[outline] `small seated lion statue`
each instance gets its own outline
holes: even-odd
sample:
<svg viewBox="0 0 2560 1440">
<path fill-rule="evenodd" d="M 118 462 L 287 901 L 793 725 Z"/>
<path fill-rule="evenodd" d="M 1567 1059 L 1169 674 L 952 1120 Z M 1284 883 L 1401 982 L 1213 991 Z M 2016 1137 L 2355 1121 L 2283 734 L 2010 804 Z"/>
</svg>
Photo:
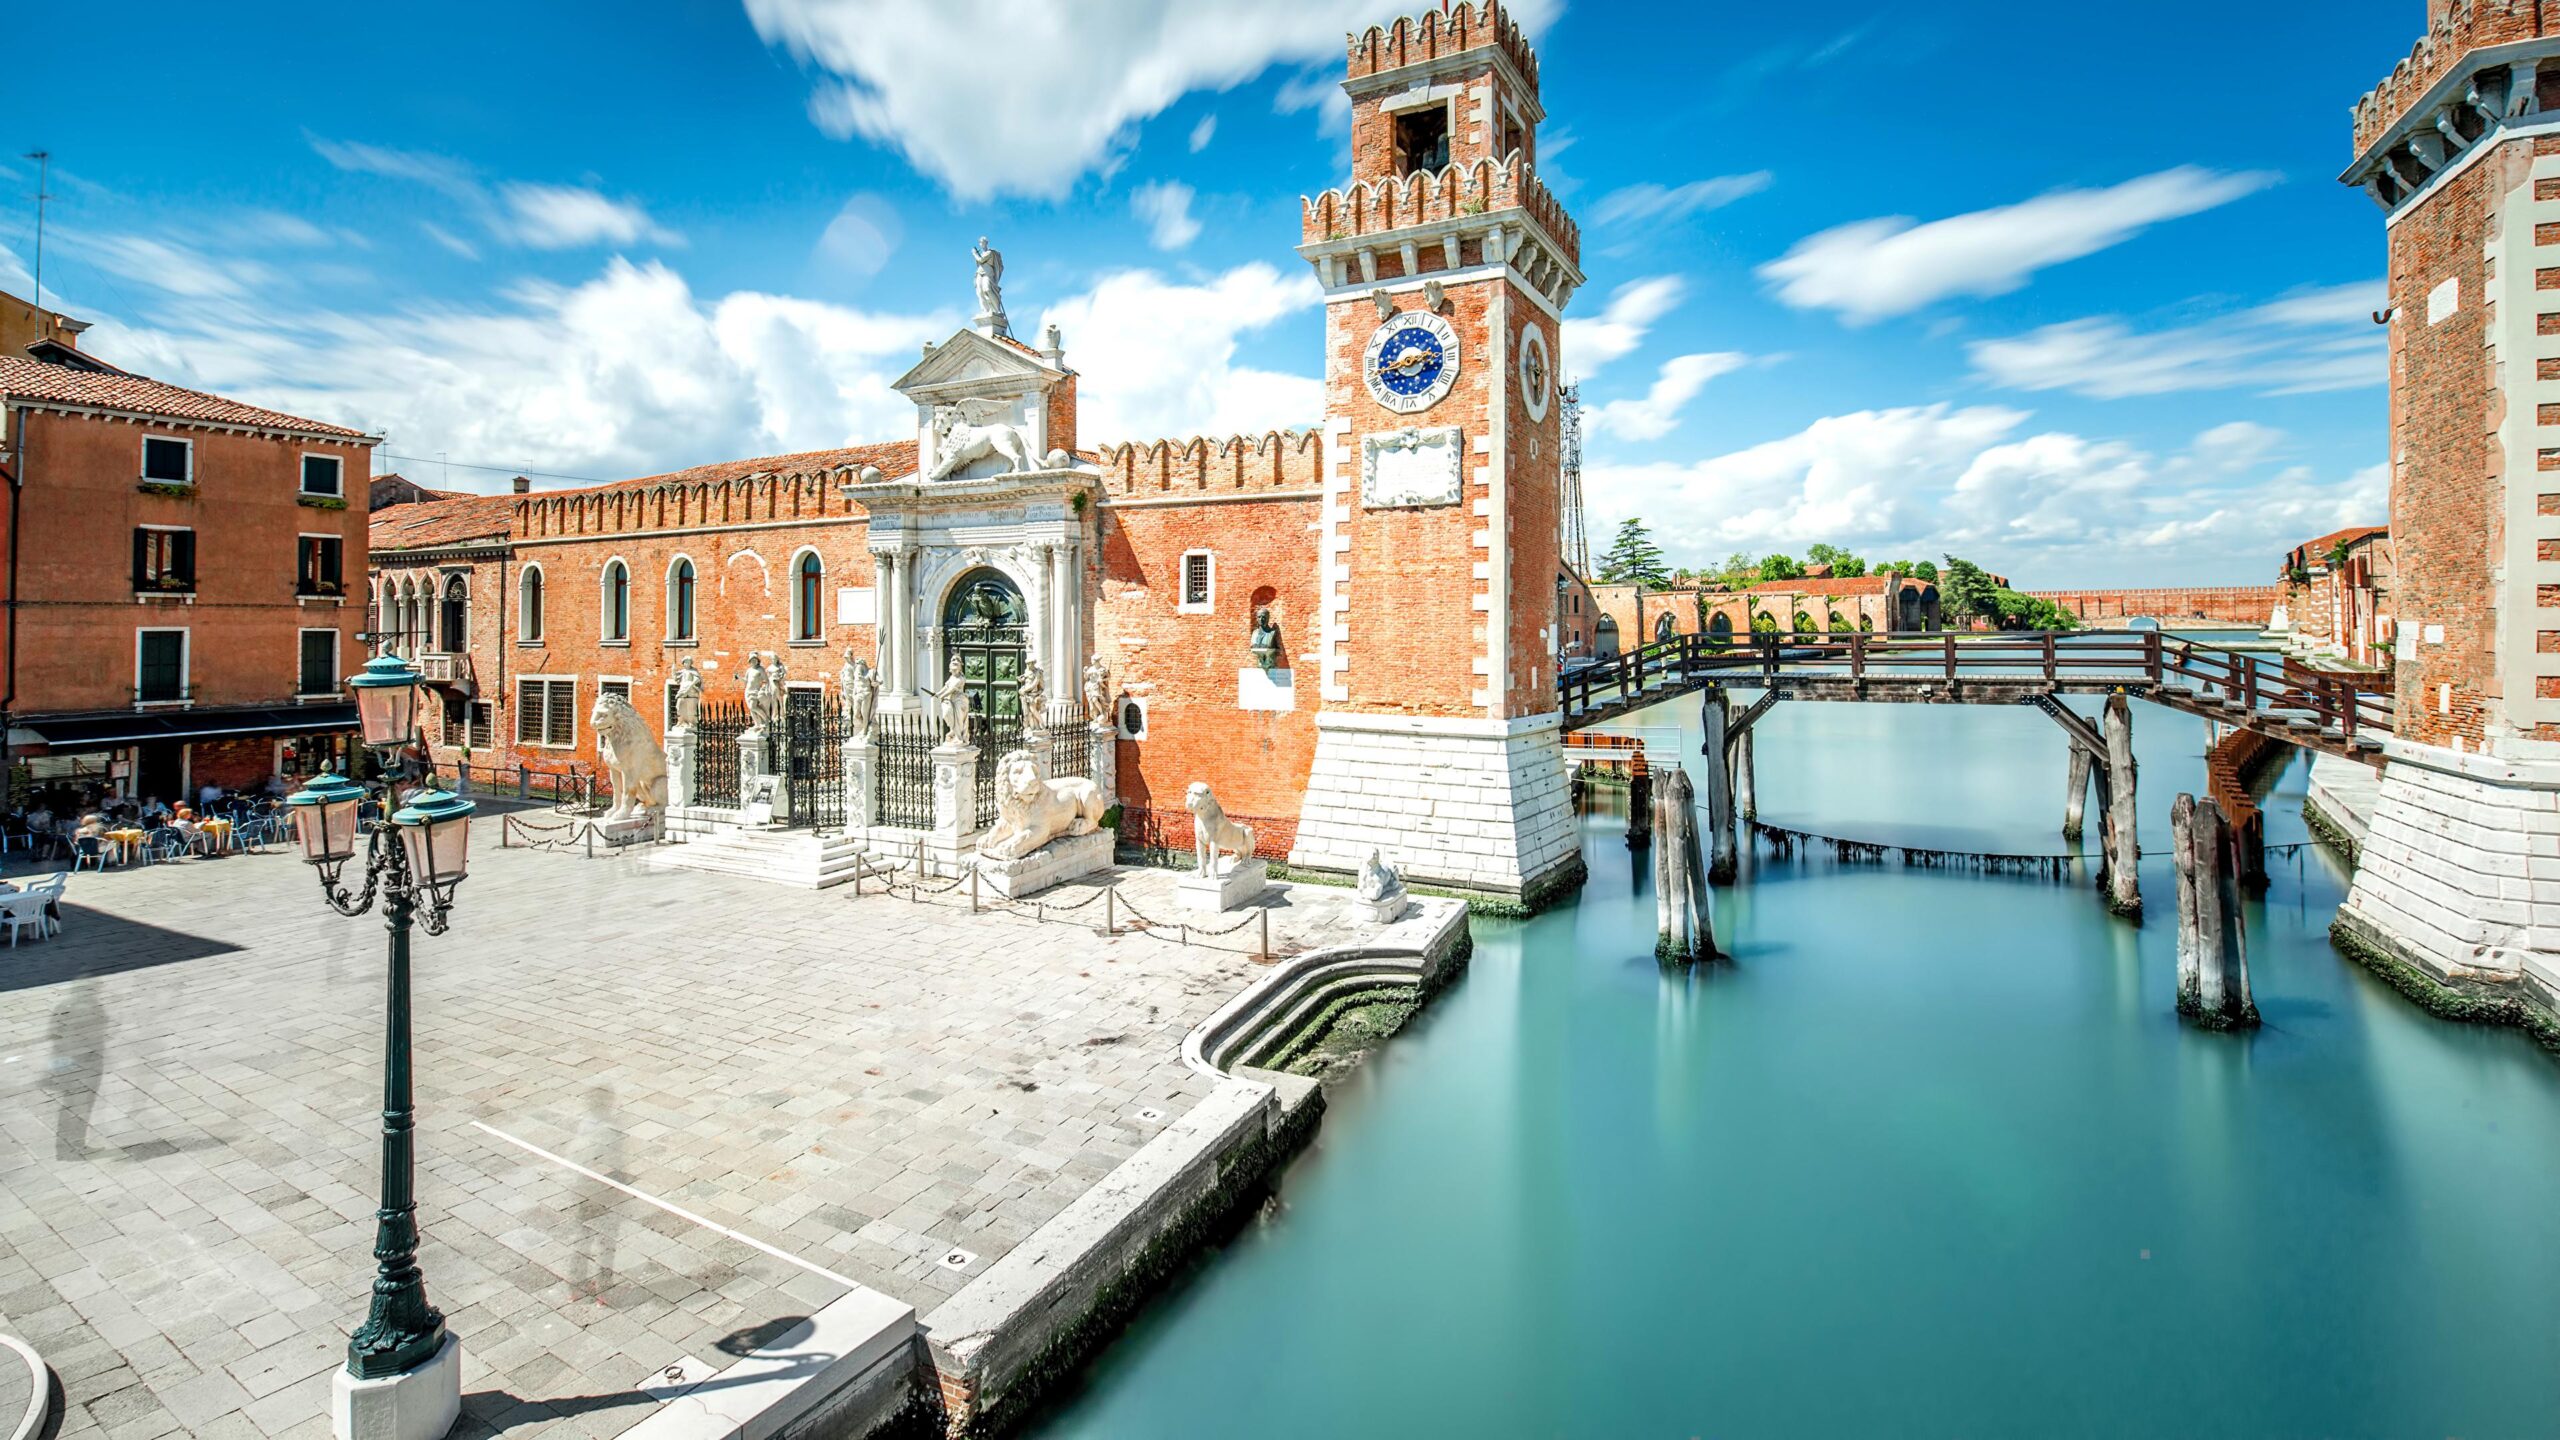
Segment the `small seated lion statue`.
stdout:
<svg viewBox="0 0 2560 1440">
<path fill-rule="evenodd" d="M 998 822 L 981 841 L 978 854 L 989 860 L 1023 859 L 1061 836 L 1080 836 L 1097 831 L 1109 805 L 1097 784 L 1083 778 L 1051 779 L 1042 760 L 1029 750 L 1016 749 L 1002 756 L 995 777 Z"/>
<path fill-rule="evenodd" d="M 608 771 L 613 803 L 602 818 L 607 824 L 662 813 L 668 801 L 668 767 L 663 747 L 626 697 L 608 691 L 599 695 L 589 717 L 597 738 L 599 756 Z"/>
<path fill-rule="evenodd" d="M 1255 842 L 1250 828 L 1230 819 L 1206 782 L 1190 783 L 1183 803 L 1193 818 L 1195 874 L 1205 878 L 1213 878 L 1253 857 Z M 1220 851 L 1231 852 L 1231 858 L 1221 867 Z"/>
</svg>

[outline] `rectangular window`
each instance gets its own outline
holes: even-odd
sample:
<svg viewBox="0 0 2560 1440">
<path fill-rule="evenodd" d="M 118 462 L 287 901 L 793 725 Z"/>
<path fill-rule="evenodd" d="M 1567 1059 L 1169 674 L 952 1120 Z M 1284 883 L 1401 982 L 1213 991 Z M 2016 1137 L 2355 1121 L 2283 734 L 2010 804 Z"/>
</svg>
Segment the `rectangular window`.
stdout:
<svg viewBox="0 0 2560 1440">
<path fill-rule="evenodd" d="M 675 727 L 677 714 L 678 682 L 670 681 L 665 685 L 664 708 L 661 731 Z"/>
<path fill-rule="evenodd" d="M 305 596 L 333 596 L 343 594 L 342 558 L 343 540 L 338 536 L 304 535 L 299 538 L 297 594 Z"/>
<path fill-rule="evenodd" d="M 599 693 L 616 695 L 628 701 L 631 694 L 631 681 L 625 677 L 617 679 L 599 679 Z"/>
<path fill-rule="evenodd" d="M 575 746 L 577 680 L 527 677 L 518 679 L 516 735 L 518 744 L 558 748 Z"/>
<path fill-rule="evenodd" d="M 163 630 L 138 631 L 136 697 L 143 704 L 185 700 L 187 685 L 187 635 L 184 630 Z"/>
<path fill-rule="evenodd" d="M 1214 557 L 1209 551 L 1191 551 L 1182 556 L 1178 610 L 1183 613 L 1209 613 L 1214 607 Z"/>
<path fill-rule="evenodd" d="M 494 714 L 493 703 L 485 700 L 469 701 L 466 736 L 468 745 L 474 749 L 487 749 L 493 744 Z"/>
<path fill-rule="evenodd" d="M 301 492 L 308 495 L 338 498 L 343 497 L 343 462 L 340 457 L 328 455 L 304 454 L 301 461 Z"/>
<path fill-rule="evenodd" d="M 305 629 L 300 632 L 300 654 L 298 695 L 336 694 L 341 684 L 338 669 L 338 632 L 334 629 Z"/>
<path fill-rule="evenodd" d="M 166 437 L 144 437 L 142 444 L 142 477 L 145 481 L 157 483 L 192 484 L 192 442 L 185 439 Z"/>
<path fill-rule="evenodd" d="M 1446 103 L 1432 105 L 1395 117 L 1396 156 L 1400 173 L 1407 175 L 1420 171 L 1436 171 L 1446 168 L 1450 161 L 1449 111 Z"/>
<path fill-rule="evenodd" d="M 196 586 L 194 537 L 190 529 L 138 527 L 133 534 L 133 585 L 136 591 L 164 593 L 191 593 Z"/>
</svg>

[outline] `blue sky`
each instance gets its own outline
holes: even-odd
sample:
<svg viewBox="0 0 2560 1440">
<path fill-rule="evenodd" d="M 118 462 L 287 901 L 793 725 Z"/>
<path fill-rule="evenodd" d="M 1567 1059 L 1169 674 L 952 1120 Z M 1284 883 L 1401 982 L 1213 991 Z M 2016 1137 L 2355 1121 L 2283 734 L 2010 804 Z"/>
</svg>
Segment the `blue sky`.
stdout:
<svg viewBox="0 0 2560 1440">
<path fill-rule="evenodd" d="M 968 312 L 971 239 L 994 237 L 1018 333 L 1057 320 L 1082 381 L 1086 441 L 1259 430 L 1318 419 L 1321 319 L 1311 272 L 1294 256 L 1299 198 L 1343 179 L 1342 32 L 1398 11 L 1366 0 L 1233 4 L 1191 0 L 659 0 L 636 4 L 208 7 L 145 0 L 112 9 L 49 4 L 19 18 L 12 48 L 60 79 L 0 100 L 0 288 L 27 289 L 35 148 L 55 154 L 46 297 L 97 324 L 91 348 L 131 368 L 387 434 L 385 468 L 456 488 L 498 488 L 513 471 L 606 480 L 725 458 L 896 437 L 912 422 L 885 383 Z M 1545 173 L 1583 223 L 1585 286 L 1560 349 L 1593 414 L 1588 483 L 1595 532 L 1641 513 L 1680 562 L 1838 542 L 1876 557 L 1962 552 L 2030 584 L 2261 580 L 2291 542 L 2385 512 L 2380 214 L 2333 178 L 2349 159 L 2347 108 L 2418 36 L 2421 0 L 2342 0 L 2308 24 L 2297 8 L 2154 0 L 2136 7 L 1651 5 L 1523 0 L 1544 56 Z M 137 69 L 135 38 L 172 64 Z"/>
</svg>

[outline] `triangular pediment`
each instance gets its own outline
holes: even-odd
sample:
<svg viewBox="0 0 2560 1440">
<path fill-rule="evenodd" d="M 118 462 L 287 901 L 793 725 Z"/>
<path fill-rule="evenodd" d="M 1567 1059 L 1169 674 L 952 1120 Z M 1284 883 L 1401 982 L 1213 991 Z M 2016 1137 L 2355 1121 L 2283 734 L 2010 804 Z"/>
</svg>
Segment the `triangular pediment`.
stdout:
<svg viewBox="0 0 2560 1440">
<path fill-rule="evenodd" d="M 893 388 L 915 400 L 928 401 L 956 394 L 1017 394 L 1047 387 L 1064 377 L 1064 372 L 1031 353 L 965 328 L 943 342 L 896 381 Z"/>
</svg>

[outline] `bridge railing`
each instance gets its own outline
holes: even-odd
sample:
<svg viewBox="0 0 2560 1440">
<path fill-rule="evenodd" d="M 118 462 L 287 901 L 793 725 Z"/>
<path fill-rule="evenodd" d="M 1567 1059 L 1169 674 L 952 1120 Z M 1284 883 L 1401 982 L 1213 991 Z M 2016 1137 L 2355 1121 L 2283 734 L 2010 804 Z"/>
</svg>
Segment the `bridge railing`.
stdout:
<svg viewBox="0 0 2560 1440">
<path fill-rule="evenodd" d="M 2250 715 L 2274 712 L 2352 741 L 2361 735 L 2391 732 L 2392 700 L 2382 678 L 2313 670 L 2290 661 L 2147 631 L 1995 632 L 1985 635 L 1872 634 L 1682 635 L 1659 640 L 1558 678 L 1559 702 L 1568 716 L 1637 702 L 1658 689 L 1681 690 L 1709 681 L 1773 687 L 1781 678 L 1893 682 L 2028 681 L 2192 689 L 2201 699 Z"/>
</svg>

